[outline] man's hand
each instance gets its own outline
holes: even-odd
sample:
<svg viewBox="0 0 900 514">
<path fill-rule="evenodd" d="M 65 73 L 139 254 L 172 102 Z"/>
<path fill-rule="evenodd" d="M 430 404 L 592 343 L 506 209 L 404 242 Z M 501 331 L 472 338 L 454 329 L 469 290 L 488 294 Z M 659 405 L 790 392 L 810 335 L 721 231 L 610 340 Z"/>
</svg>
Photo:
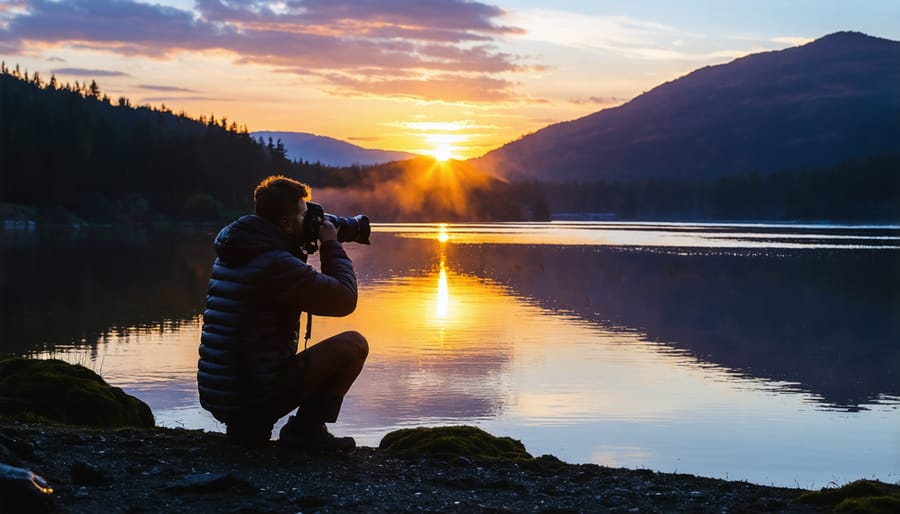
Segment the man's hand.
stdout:
<svg viewBox="0 0 900 514">
<path fill-rule="evenodd" d="M 330 240 L 337 240 L 337 230 L 335 226 L 327 218 L 320 224 L 319 233 L 319 241 L 324 242 Z"/>
</svg>

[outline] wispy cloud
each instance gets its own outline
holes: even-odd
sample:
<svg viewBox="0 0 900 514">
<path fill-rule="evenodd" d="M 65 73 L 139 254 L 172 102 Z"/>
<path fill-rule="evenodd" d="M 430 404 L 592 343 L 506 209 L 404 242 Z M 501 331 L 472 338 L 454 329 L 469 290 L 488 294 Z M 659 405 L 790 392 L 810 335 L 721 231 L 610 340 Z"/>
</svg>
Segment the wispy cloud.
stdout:
<svg viewBox="0 0 900 514">
<path fill-rule="evenodd" d="M 569 102 L 579 105 L 586 104 L 592 104 L 604 106 L 611 106 L 620 105 L 628 101 L 629 99 L 612 96 L 596 97 L 598 96 L 593 96 L 586 98 L 573 99 Z"/>
<path fill-rule="evenodd" d="M 182 96 L 158 96 L 156 97 L 147 97 L 142 99 L 142 102 L 152 104 L 190 100 L 193 101 L 203 101 L 226 102 L 231 102 L 236 99 L 230 98 L 216 97 L 202 96 L 190 96 L 186 97 Z"/>
<path fill-rule="evenodd" d="M 129 74 L 121 71 L 97 69 L 77 68 L 59 68 L 51 70 L 54 74 L 78 76 L 97 77 L 126 77 L 130 76 Z"/>
<path fill-rule="evenodd" d="M 497 76 L 529 69 L 522 57 L 500 51 L 495 41 L 502 36 L 522 34 L 524 30 L 498 22 L 506 15 L 500 8 L 472 0 L 385 0 L 270 0 L 197 0 L 193 10 L 128 0 L 15 0 L 16 7 L 0 10 L 0 45 L 22 48 L 66 47 L 164 59 L 183 52 L 229 51 L 238 63 L 267 65 L 298 73 L 312 72 L 342 94 L 391 94 L 426 99 L 452 101 L 510 100 L 516 96 L 512 83 Z"/>
<path fill-rule="evenodd" d="M 384 77 L 360 79 L 344 75 L 332 75 L 328 81 L 337 86 L 336 93 L 367 93 L 372 95 L 422 99 L 428 101 L 465 102 L 496 102 L 509 101 L 517 99 L 513 83 L 507 80 L 483 75 L 473 77 L 449 74 L 419 79 L 397 79 Z"/>
<path fill-rule="evenodd" d="M 686 34 L 671 27 L 658 23 L 634 19 L 626 16 L 591 16 L 577 13 L 547 9 L 522 9 L 510 14 L 511 21 L 525 30 L 523 38 L 577 48 L 613 50 L 626 52 L 631 50 L 658 46 L 659 38 L 666 38 L 677 44 Z"/>
<path fill-rule="evenodd" d="M 792 45 L 793 46 L 798 46 L 806 44 L 811 42 L 815 39 L 806 37 L 783 36 L 781 37 L 777 37 L 771 38 L 771 41 L 776 43 Z"/>
<path fill-rule="evenodd" d="M 143 84 L 136 86 L 140 89 L 163 92 L 177 92 L 194 93 L 199 92 L 193 89 L 172 86 L 160 85 L 156 85 Z"/>
<path fill-rule="evenodd" d="M 566 47 L 607 52 L 631 58 L 657 60 L 712 61 L 743 56 L 749 53 L 747 49 L 723 49 L 709 52 L 705 43 L 707 37 L 703 34 L 692 33 L 661 23 L 619 15 L 595 16 L 550 9 L 520 9 L 508 15 L 509 21 L 524 29 L 517 37 Z"/>
</svg>

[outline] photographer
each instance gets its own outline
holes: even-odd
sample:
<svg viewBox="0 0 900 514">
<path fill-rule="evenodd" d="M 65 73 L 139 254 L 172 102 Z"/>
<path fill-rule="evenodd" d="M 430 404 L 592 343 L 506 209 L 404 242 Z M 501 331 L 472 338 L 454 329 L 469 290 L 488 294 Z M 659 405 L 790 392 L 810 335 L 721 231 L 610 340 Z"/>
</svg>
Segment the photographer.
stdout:
<svg viewBox="0 0 900 514">
<path fill-rule="evenodd" d="M 227 426 L 226 438 L 242 444 L 263 444 L 269 440 L 275 422 L 295 408 L 299 408 L 279 433 L 279 446 L 316 450 L 352 449 L 356 444 L 352 437 L 334 437 L 324 424 L 336 421 L 344 396 L 361 371 L 369 350 L 365 337 L 351 330 L 323 340 L 298 354 L 298 344 L 301 312 L 323 316 L 345 316 L 354 311 L 357 301 L 357 285 L 352 263 L 341 246 L 333 216 L 306 218 L 309 186 L 285 177 L 273 176 L 264 179 L 254 190 L 255 214 L 241 217 L 223 229 L 215 239 L 216 258 L 210 279 L 199 352 L 198 385 L 201 405 Z M 321 273 L 306 263 L 304 247 L 320 248 Z M 318 242 L 309 237 L 312 231 Z"/>
</svg>

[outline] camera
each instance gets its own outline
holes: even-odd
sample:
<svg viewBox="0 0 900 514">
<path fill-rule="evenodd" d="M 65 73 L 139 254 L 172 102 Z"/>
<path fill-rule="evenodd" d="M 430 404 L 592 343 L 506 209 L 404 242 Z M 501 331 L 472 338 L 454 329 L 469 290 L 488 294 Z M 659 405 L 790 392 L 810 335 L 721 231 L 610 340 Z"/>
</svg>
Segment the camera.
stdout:
<svg viewBox="0 0 900 514">
<path fill-rule="evenodd" d="M 303 230 L 304 236 L 303 249 L 307 254 L 311 254 L 318 250 L 319 229 L 322 222 L 327 219 L 337 228 L 337 240 L 341 242 L 354 242 L 364 244 L 370 244 L 369 238 L 371 233 L 369 217 L 360 214 L 352 217 L 342 217 L 326 213 L 321 205 L 313 202 L 306 202 L 307 211 L 303 219 Z"/>
</svg>

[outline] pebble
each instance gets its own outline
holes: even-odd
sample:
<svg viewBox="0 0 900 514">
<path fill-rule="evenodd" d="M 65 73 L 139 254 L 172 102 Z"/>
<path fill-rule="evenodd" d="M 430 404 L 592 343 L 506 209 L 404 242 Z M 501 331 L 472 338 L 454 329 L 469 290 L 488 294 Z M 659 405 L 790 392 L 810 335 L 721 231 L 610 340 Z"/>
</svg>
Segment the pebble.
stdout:
<svg viewBox="0 0 900 514">
<path fill-rule="evenodd" d="M 177 493 L 210 492 L 225 491 L 233 488 L 250 489 L 255 489 L 252 485 L 227 473 L 208 473 L 194 473 L 182 476 L 179 480 L 165 489 L 171 492 Z"/>
<path fill-rule="evenodd" d="M 105 480 L 105 473 L 95 466 L 86 462 L 80 461 L 72 464 L 70 471 L 70 476 L 73 483 L 80 485 L 101 485 Z"/>
</svg>

